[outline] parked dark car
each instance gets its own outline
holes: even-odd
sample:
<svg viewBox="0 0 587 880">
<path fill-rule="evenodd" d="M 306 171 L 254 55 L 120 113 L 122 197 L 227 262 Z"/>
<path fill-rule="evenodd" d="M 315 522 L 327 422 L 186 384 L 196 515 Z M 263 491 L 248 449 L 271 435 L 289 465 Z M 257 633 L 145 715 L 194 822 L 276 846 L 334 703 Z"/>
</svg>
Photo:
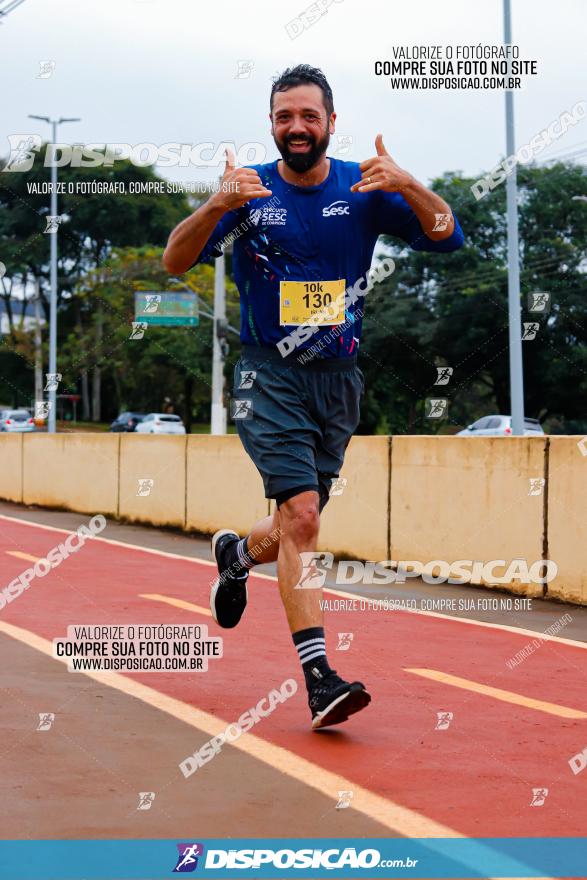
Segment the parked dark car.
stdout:
<svg viewBox="0 0 587 880">
<path fill-rule="evenodd" d="M 114 420 L 110 426 L 109 431 L 114 432 L 133 432 L 136 430 L 136 426 L 141 422 L 145 415 L 144 413 L 128 412 L 123 412 Z"/>
</svg>

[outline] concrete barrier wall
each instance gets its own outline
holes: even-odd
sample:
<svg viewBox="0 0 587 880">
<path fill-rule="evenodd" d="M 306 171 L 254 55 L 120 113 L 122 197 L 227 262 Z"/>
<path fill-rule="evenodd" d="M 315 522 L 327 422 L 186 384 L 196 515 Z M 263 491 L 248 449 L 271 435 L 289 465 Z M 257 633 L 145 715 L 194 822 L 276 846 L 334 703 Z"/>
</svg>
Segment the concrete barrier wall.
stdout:
<svg viewBox="0 0 587 880">
<path fill-rule="evenodd" d="M 185 523 L 186 491 L 186 436 L 147 435 L 132 433 L 120 433 L 120 467 L 118 513 L 120 517 L 135 521 L 183 527 Z"/>
<path fill-rule="evenodd" d="M 466 438 L 443 436 L 393 437 L 391 475 L 391 559 L 424 562 L 444 560 L 450 563 L 465 559 L 486 563 L 492 560 L 505 560 L 508 566 L 513 559 L 524 558 L 529 563 L 543 559 L 544 493 L 530 495 L 530 479 L 543 478 L 546 438 Z M 528 587 L 514 580 L 499 586 L 530 596 L 543 596 L 542 584 Z M 495 574 L 502 577 L 505 573 L 505 567 L 495 567 Z M 492 581 L 476 577 L 473 582 L 491 585 Z"/>
<path fill-rule="evenodd" d="M 190 435 L 187 441 L 187 528 L 213 534 L 218 528 L 231 528 L 244 535 L 256 521 L 268 515 L 270 503 L 265 499 L 261 478 L 252 462 L 244 452 L 239 437 L 235 435 L 220 436 Z"/>
<path fill-rule="evenodd" d="M 23 435 L 11 434 L 3 434 L 1 438 L 0 453 L 0 498 L 11 501 L 22 502 L 22 495 Z"/>
<path fill-rule="evenodd" d="M 81 512 L 117 515 L 119 435 L 81 434 L 31 434 L 23 435 L 22 499 L 25 504 L 53 507 L 61 507 Z"/>
<path fill-rule="evenodd" d="M 343 492 L 331 496 L 321 518 L 320 539 L 320 549 L 327 549 L 340 557 L 377 560 L 388 559 L 388 533 L 389 467 L 390 440 L 387 436 L 353 437 L 346 452 L 344 465 L 341 474 L 343 485 L 334 490 Z"/>
<path fill-rule="evenodd" d="M 549 584 L 548 593 L 550 597 L 587 605 L 587 538 L 586 534 L 587 512 L 587 439 L 579 436 L 554 437 L 550 439 L 548 462 L 548 525 L 547 530 L 548 554 L 558 565 L 558 574 L 554 581 Z"/>
<path fill-rule="evenodd" d="M 558 576 L 548 584 L 522 585 L 515 578 L 500 587 L 530 596 L 546 596 L 587 605 L 587 546 L 584 510 L 587 485 L 587 446 L 580 437 L 474 438 L 415 436 L 411 437 L 354 437 L 348 448 L 339 493 L 332 496 L 323 515 L 319 547 L 346 558 L 377 560 L 413 560 L 422 565 L 437 559 L 451 563 L 464 558 L 481 562 L 522 559 L 530 563 L 547 557 L 558 565 Z M 270 510 L 259 475 L 235 436 L 197 436 L 180 437 L 107 434 L 16 435 L 0 434 L 0 499 L 111 516 L 211 533 L 221 527 L 230 527 L 243 534 Z"/>
</svg>

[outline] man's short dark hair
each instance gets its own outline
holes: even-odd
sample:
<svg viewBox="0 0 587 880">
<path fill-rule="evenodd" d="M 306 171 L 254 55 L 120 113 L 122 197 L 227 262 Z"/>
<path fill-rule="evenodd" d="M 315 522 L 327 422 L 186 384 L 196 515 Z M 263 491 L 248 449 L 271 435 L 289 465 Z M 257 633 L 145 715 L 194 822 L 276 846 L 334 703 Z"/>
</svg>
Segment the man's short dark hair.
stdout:
<svg viewBox="0 0 587 880">
<path fill-rule="evenodd" d="M 273 97 L 276 92 L 283 92 L 300 85 L 313 84 L 318 85 L 322 91 L 323 95 L 323 100 L 328 118 L 334 110 L 333 95 L 331 88 L 322 71 L 319 69 L 306 64 L 300 64 L 295 67 L 286 69 L 278 78 L 274 80 L 271 91 L 270 102 L 270 109 L 272 112 L 273 104 Z"/>
</svg>

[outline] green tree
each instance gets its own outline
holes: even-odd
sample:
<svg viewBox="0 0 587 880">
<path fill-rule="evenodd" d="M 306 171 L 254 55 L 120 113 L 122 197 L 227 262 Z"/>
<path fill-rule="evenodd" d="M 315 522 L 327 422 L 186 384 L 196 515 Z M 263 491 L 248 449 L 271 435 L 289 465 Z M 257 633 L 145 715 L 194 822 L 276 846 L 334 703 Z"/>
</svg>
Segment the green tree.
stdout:
<svg viewBox="0 0 587 880">
<path fill-rule="evenodd" d="M 86 273 L 103 265 L 114 248 L 119 247 L 165 244 L 171 228 L 191 211 L 188 201 L 181 193 L 149 194 L 130 194 L 127 185 L 132 181 L 140 183 L 162 181 L 151 168 L 135 166 L 124 160 L 111 167 L 83 168 L 64 167 L 59 169 L 59 183 L 65 185 L 66 193 L 58 195 L 58 210 L 63 219 L 58 234 L 59 342 L 73 332 L 87 340 L 87 328 L 92 328 L 95 337 L 89 347 L 94 353 L 92 377 L 93 418 L 100 418 L 101 378 L 100 337 L 103 332 L 100 305 L 87 295 L 82 302 L 74 297 L 77 286 Z M 8 310 L 14 297 L 25 298 L 30 314 L 33 289 L 38 282 L 46 323 L 49 317 L 49 237 L 45 235 L 46 217 L 50 212 L 50 196 L 41 191 L 50 181 L 50 169 L 41 162 L 47 145 L 43 145 L 32 169 L 27 172 L 0 172 L 0 259 L 6 266 L 6 276 L 0 283 Z M 2 359 L 9 354 L 11 363 L 18 357 L 29 366 L 30 347 L 12 333 L 9 338 L 4 338 L 0 358 L 0 375 L 10 366 Z M 74 185 L 91 181 L 124 184 L 127 191 L 111 194 L 76 194 Z M 89 373 L 83 369 L 80 378 L 83 412 L 87 418 L 90 413 Z M 75 192 L 68 193 L 70 183 Z M 25 385 L 31 384 L 28 375 Z"/>
<path fill-rule="evenodd" d="M 99 351 L 94 346 L 96 334 L 89 324 L 81 337 L 77 332 L 71 332 L 63 351 L 64 378 L 73 389 L 79 380 L 80 357 L 85 358 L 84 368 L 89 371 L 96 361 L 100 363 L 104 384 L 104 415 L 110 420 L 121 410 L 162 411 L 164 398 L 170 398 L 185 421 L 188 432 L 193 420 L 209 419 L 212 351 L 212 322 L 203 316 L 197 327 L 176 327 L 148 326 L 142 339 L 130 339 L 134 314 L 134 293 L 138 291 L 189 290 L 197 293 L 202 306 L 210 312 L 213 306 L 214 284 L 214 268 L 207 265 L 197 266 L 177 283 L 170 279 L 161 262 L 162 248 L 147 247 L 115 249 L 101 265 L 86 274 L 74 292 L 75 298 L 83 304 L 87 297 L 101 313 L 102 330 Z M 238 296 L 234 284 L 227 279 L 227 315 L 230 323 L 238 322 Z"/>
<path fill-rule="evenodd" d="M 366 303 L 365 335 L 361 349 L 369 394 L 364 408 L 362 430 L 372 431 L 389 422 L 394 430 L 452 431 L 489 412 L 510 413 L 507 272 L 507 230 L 505 216 L 505 188 L 503 184 L 478 202 L 470 192 L 472 181 L 452 172 L 433 182 L 431 186 L 449 202 L 458 217 L 465 235 L 465 245 L 457 252 L 439 255 L 401 248 L 391 239 L 387 243 L 396 262 L 396 271 Z M 583 167 L 559 163 L 548 167 L 522 167 L 518 170 L 522 321 L 541 324 L 535 340 L 523 342 L 526 415 L 564 424 L 564 419 L 584 418 L 587 350 L 586 341 L 587 311 L 583 297 L 587 212 L 583 202 L 572 197 L 585 193 L 586 173 Z M 449 422 L 436 424 L 424 418 L 424 400 L 430 396 L 449 397 Z M 551 294 L 550 314 L 542 316 L 528 311 L 527 295 L 537 289 Z M 436 366 L 451 365 L 455 371 L 448 386 L 435 386 Z"/>
</svg>

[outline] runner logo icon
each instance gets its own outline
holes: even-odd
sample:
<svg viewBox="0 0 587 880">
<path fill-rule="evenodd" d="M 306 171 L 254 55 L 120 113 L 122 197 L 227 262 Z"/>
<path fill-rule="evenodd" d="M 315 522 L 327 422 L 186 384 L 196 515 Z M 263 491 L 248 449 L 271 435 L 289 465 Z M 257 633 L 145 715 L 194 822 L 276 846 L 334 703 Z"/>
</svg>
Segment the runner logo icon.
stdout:
<svg viewBox="0 0 587 880">
<path fill-rule="evenodd" d="M 178 843 L 176 845 L 179 853 L 177 863 L 173 871 L 175 873 L 183 873 L 192 872 L 197 868 L 198 862 L 198 857 L 202 856 L 204 851 L 203 843 Z"/>
</svg>

